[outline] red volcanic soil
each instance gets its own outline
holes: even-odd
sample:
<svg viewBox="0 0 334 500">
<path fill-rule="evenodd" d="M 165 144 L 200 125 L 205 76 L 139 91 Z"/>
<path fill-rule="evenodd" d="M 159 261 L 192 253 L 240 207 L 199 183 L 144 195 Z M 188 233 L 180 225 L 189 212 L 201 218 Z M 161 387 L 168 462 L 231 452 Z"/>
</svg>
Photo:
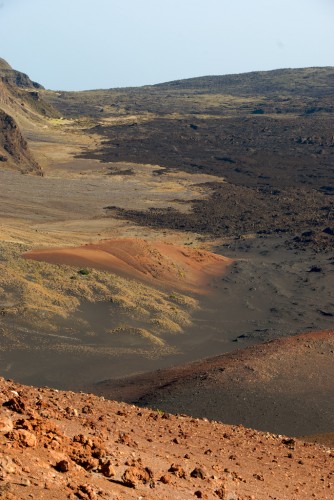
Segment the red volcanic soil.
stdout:
<svg viewBox="0 0 334 500">
<path fill-rule="evenodd" d="M 197 362 L 124 379 L 105 381 L 95 385 L 93 391 L 110 398 L 130 402 L 175 413 L 185 413 L 197 417 L 205 417 L 231 424 L 240 424 L 261 430 L 299 436 L 330 433 L 334 430 L 333 412 L 334 404 L 334 330 L 328 330 L 287 337 Z"/>
<path fill-rule="evenodd" d="M 115 500 L 132 499 L 187 500 L 198 498 L 210 500 L 221 499 L 240 500 L 333 498 L 333 467 L 334 451 L 329 448 L 278 435 L 254 431 L 240 426 L 231 426 L 181 415 L 177 416 L 110 401 L 89 394 L 58 391 L 46 388 L 38 389 L 17 384 L 0 378 L 0 497 L 6 500 L 30 499 L 43 500 L 81 499 L 86 500 L 110 499 Z"/>
<path fill-rule="evenodd" d="M 89 267 L 114 273 L 129 277 L 184 290 L 199 292 L 204 292 L 215 276 L 221 276 L 233 261 L 228 258 L 205 251 L 161 242 L 149 242 L 145 240 L 133 238 L 117 238 L 79 247 L 55 248 L 34 250 L 23 255 L 24 258 L 47 262 L 55 264 L 63 264 L 80 267 Z"/>
</svg>

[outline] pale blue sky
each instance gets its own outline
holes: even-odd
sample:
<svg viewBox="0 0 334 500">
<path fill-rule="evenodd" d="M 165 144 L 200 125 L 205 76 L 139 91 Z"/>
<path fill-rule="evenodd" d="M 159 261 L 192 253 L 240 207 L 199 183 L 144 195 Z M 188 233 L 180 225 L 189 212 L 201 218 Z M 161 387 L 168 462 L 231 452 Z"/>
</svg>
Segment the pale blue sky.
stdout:
<svg viewBox="0 0 334 500">
<path fill-rule="evenodd" d="M 197 76 L 234 73 L 290 67 L 321 66 L 334 66 L 334 0 L 0 0 L 0 57 L 5 58 L 14 67 L 29 74 L 31 78 L 52 89 L 74 90 L 144 85 Z"/>
</svg>

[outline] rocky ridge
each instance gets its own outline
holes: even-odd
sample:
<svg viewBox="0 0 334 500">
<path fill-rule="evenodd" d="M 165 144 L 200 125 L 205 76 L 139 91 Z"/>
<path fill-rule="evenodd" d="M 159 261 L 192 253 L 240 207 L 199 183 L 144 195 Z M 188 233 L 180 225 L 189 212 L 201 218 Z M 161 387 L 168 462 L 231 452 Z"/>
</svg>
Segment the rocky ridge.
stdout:
<svg viewBox="0 0 334 500">
<path fill-rule="evenodd" d="M 45 102 L 40 92 L 44 87 L 30 80 L 28 76 L 20 72 L 13 70 L 9 64 L 4 60 L 0 58 L 0 167 L 8 167 L 20 170 L 23 173 L 34 173 L 41 174 L 42 170 L 29 148 L 26 138 L 30 129 L 36 131 L 36 126 L 48 127 L 45 123 L 45 117 L 54 118 L 60 116 L 50 105 Z"/>
<path fill-rule="evenodd" d="M 146 409 L 106 400 L 89 394 L 66 392 L 46 388 L 38 389 L 0 379 L 1 396 L 0 423 L 0 496 L 6 500 L 23 499 L 119 499 L 130 498 L 189 499 L 194 498 L 217 499 L 320 498 L 333 498 L 333 467 L 334 450 L 283 436 L 254 431 L 240 426 L 230 426 L 211 421 Z"/>
<path fill-rule="evenodd" d="M 28 75 L 19 71 L 15 70 L 10 66 L 8 62 L 1 58 L 0 59 L 0 76 L 8 82 L 22 88 L 28 88 L 43 89 L 44 87 L 40 84 L 31 80 Z"/>
</svg>

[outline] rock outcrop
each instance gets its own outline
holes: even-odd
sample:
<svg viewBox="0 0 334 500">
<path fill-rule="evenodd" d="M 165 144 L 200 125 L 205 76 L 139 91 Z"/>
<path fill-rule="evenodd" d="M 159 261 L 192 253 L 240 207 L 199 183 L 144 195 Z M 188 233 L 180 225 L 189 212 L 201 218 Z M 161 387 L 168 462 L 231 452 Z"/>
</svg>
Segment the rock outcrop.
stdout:
<svg viewBox="0 0 334 500">
<path fill-rule="evenodd" d="M 4 59 L 0 58 L 0 77 L 4 78 L 8 82 L 16 85 L 19 87 L 26 88 L 39 89 L 43 89 L 43 86 L 38 83 L 31 80 L 28 75 L 19 71 L 13 69 Z"/>
<path fill-rule="evenodd" d="M 30 78 L 24 73 L 14 70 L 5 60 L 0 58 L 0 168 L 5 166 L 19 170 L 23 173 L 34 173 L 41 174 L 42 170 L 30 151 L 24 136 L 30 129 L 34 130 L 36 126 L 45 127 L 45 118 L 58 118 L 59 114 L 52 106 L 44 101 L 42 91 L 43 87 L 39 84 L 30 80 Z"/>
<path fill-rule="evenodd" d="M 41 173 L 41 169 L 30 152 L 26 141 L 23 137 L 17 124 L 12 117 L 0 109 L 0 166 L 4 164 L 17 167 L 22 173 L 34 172 Z"/>
</svg>

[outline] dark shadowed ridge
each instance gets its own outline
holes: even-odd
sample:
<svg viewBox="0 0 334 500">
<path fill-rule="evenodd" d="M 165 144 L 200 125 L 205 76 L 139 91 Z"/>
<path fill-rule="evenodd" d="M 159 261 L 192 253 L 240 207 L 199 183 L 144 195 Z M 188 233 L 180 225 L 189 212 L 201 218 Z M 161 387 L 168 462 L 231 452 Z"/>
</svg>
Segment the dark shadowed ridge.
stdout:
<svg viewBox="0 0 334 500">
<path fill-rule="evenodd" d="M 26 74 L 19 71 L 14 70 L 4 59 L 0 58 L 0 77 L 4 79 L 9 83 L 17 85 L 18 87 L 27 88 L 43 89 L 44 87 L 40 84 L 31 80 Z"/>
<path fill-rule="evenodd" d="M 207 76 L 178 80 L 155 85 L 161 89 L 189 89 L 198 90 L 205 89 L 214 92 L 222 92 L 232 95 L 258 95 L 268 94 L 270 95 L 283 93 L 310 96 L 310 95 L 325 96 L 334 94 L 334 67 L 311 67 L 313 68 L 289 69 L 281 69 L 269 71 L 253 72 L 219 76 Z"/>
<path fill-rule="evenodd" d="M 26 141 L 23 137 L 21 132 L 14 119 L 9 115 L 0 109 L 0 165 L 6 165 L 10 163 L 14 164 L 22 173 L 35 172 L 41 174 L 41 170 L 38 164 L 33 157 L 29 149 Z"/>
</svg>

